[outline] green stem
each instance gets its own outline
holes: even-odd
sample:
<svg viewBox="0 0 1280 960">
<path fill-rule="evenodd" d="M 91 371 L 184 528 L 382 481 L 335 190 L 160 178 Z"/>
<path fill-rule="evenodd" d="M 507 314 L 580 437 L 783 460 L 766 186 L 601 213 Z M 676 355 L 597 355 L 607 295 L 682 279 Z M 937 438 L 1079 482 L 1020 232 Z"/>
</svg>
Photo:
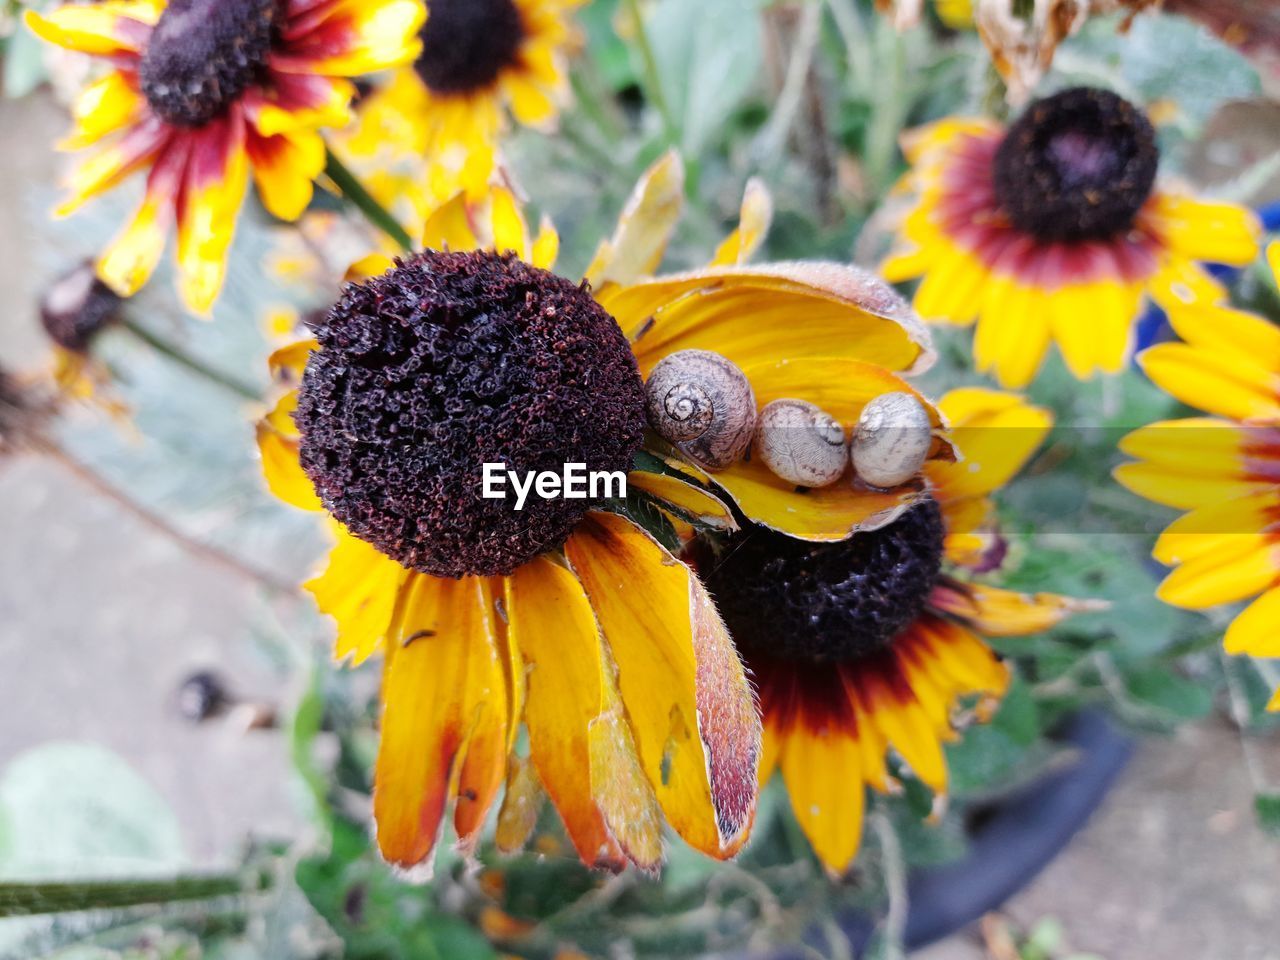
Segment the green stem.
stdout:
<svg viewBox="0 0 1280 960">
<path fill-rule="evenodd" d="M 115 908 L 213 898 L 246 892 L 245 880 L 237 875 L 218 874 L 205 876 L 180 876 L 159 880 L 109 880 L 58 882 L 0 883 L 0 918 Z"/>
<path fill-rule="evenodd" d="M 661 116 L 665 135 L 668 145 L 675 145 L 679 140 L 679 131 L 662 89 L 660 72 L 645 27 L 638 0 L 625 0 L 627 12 L 632 20 L 636 39 L 636 44 L 641 60 L 647 95 Z"/>
<path fill-rule="evenodd" d="M 262 398 L 260 391 L 217 369 L 192 356 L 173 344 L 161 338 L 129 317 L 123 317 L 119 322 L 119 326 L 160 354 L 198 375 L 249 401 L 261 402 Z"/>
<path fill-rule="evenodd" d="M 331 150 L 327 148 L 325 173 L 339 189 L 344 197 L 360 210 L 373 226 L 380 230 L 407 252 L 414 250 L 414 243 L 406 230 L 366 189 L 356 176 Z"/>
</svg>

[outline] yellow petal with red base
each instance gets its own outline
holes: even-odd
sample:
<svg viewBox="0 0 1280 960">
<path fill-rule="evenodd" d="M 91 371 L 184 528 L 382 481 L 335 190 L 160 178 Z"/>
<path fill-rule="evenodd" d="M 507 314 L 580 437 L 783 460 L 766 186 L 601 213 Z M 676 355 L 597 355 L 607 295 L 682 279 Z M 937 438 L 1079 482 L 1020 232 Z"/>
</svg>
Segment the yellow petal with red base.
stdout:
<svg viewBox="0 0 1280 960">
<path fill-rule="evenodd" d="M 1223 603 L 1236 601 L 1268 589 L 1280 581 L 1280 546 L 1273 535 L 1254 533 L 1238 533 L 1222 537 L 1209 549 L 1200 551 L 1169 574 L 1157 589 L 1157 595 L 1168 604 L 1194 609 L 1202 609 Z"/>
<path fill-rule="evenodd" d="M 314 596 L 319 609 L 337 621 L 337 635 L 334 656 L 339 661 L 351 655 L 353 664 L 361 663 L 381 647 L 390 634 L 402 591 L 410 577 L 410 572 L 364 541 L 353 536 L 334 523 L 336 542 L 330 553 L 325 571 L 304 585 Z"/>
<path fill-rule="evenodd" d="M 747 263 L 760 246 L 768 232 L 773 216 L 773 200 L 763 181 L 753 177 L 747 182 L 741 206 L 738 226 L 718 247 L 710 265 L 730 265 Z"/>
<path fill-rule="evenodd" d="M 158 15 L 152 3 L 107 3 L 90 4 L 68 4 L 43 15 L 27 9 L 23 22 L 40 38 L 59 46 L 82 53 L 99 56 L 137 55 L 145 46 Z"/>
<path fill-rule="evenodd" d="M 779 763 L 796 819 L 822 863 L 831 874 L 842 875 L 848 871 L 860 847 L 865 799 L 857 731 L 834 725 L 811 730 L 804 721 L 798 721 L 782 734 Z"/>
<path fill-rule="evenodd" d="M 353 77 L 380 71 L 412 61 L 422 50 L 418 35 L 427 15 L 424 5 L 416 0 L 338 0 L 326 5 L 321 18 L 314 18 L 295 28 L 297 34 L 289 37 L 285 52 L 273 56 L 271 66 L 283 72 Z"/>
<path fill-rule="evenodd" d="M 97 265 L 98 276 L 120 296 L 131 296 L 143 287 L 154 272 L 163 253 L 167 237 L 174 220 L 174 203 L 180 189 L 189 154 L 187 144 L 176 141 L 169 144 L 156 160 L 148 176 L 143 200 L 130 222 L 112 240 L 100 256 Z"/>
<path fill-rule="evenodd" d="M 226 120 L 213 122 L 191 137 L 191 151 L 178 216 L 177 260 L 179 269 L 179 290 L 187 306 L 197 314 L 207 314 L 221 289 L 225 274 L 227 253 L 234 235 L 235 223 L 247 189 L 249 174 L 244 118 L 234 111 Z"/>
<path fill-rule="evenodd" d="M 661 157 L 642 175 L 622 212 L 612 237 L 601 243 L 584 275 L 600 295 L 608 285 L 629 284 L 654 272 L 660 263 L 683 207 L 684 193 L 684 166 L 679 154 L 672 149 Z"/>
<path fill-rule="evenodd" d="M 1151 501 L 1180 509 L 1192 509 L 1200 506 L 1253 494 L 1271 488 L 1273 484 L 1265 482 L 1252 482 L 1227 474 L 1190 474 L 1178 468 L 1171 468 L 1158 463 L 1123 463 L 1112 470 L 1114 479 L 1132 492 Z"/>
<path fill-rule="evenodd" d="M 156 160 L 167 148 L 172 149 L 170 136 L 160 122 L 152 118 L 127 131 L 120 137 L 92 152 L 74 167 L 66 181 L 67 197 L 54 209 L 55 217 L 67 216 L 89 199 L 117 185 L 130 175 Z"/>
<path fill-rule="evenodd" d="M 481 794 L 459 797 L 459 811 L 474 807 L 463 819 L 468 825 L 480 820 L 493 795 L 486 777 L 470 775 L 498 768 L 498 782 L 505 767 L 505 730 L 493 735 L 505 711 L 501 666 L 494 641 L 494 612 L 486 607 L 480 579 L 447 580 L 417 575 L 408 588 L 394 652 L 384 678 L 381 735 L 375 770 L 373 801 L 378 847 L 386 861 L 402 869 L 428 873 L 447 807 L 464 783 Z"/>
<path fill-rule="evenodd" d="M 1228 627 L 1224 640 L 1225 652 L 1235 655 L 1246 655 L 1262 658 L 1280 658 L 1280 589 L 1270 589 L 1256 599 L 1238 615 Z"/>
<path fill-rule="evenodd" d="M 869 273 L 850 265 L 820 262 L 790 262 L 751 266 L 718 266 L 688 273 L 669 275 L 599 292 L 598 299 L 630 336 L 643 375 L 669 353 L 692 348 L 716 351 L 743 368 L 784 359 L 848 357 L 895 370 L 922 371 L 934 361 L 930 335 L 906 303 L 892 289 Z"/>
<path fill-rule="evenodd" d="M 524 717 L 529 736 L 531 759 L 581 859 L 587 864 L 616 868 L 626 864 L 593 794 L 590 737 L 590 725 L 609 708 L 614 676 L 591 605 L 582 587 L 570 571 L 542 556 L 524 565 L 506 579 L 506 604 L 511 637 L 528 667 L 527 694 Z M 635 814 L 644 818 L 649 811 L 637 810 Z"/>
<path fill-rule="evenodd" d="M 316 131 L 302 130 L 265 137 L 251 131 L 246 145 L 255 183 L 264 206 L 273 216 L 286 221 L 296 220 L 305 210 L 312 198 L 314 179 L 324 171 L 326 156 L 324 141 Z"/>
<path fill-rule="evenodd" d="M 1242 427 L 1224 420 L 1212 418 L 1185 418 L 1176 420 L 1154 422 L 1133 431 L 1120 440 L 1118 447 L 1124 453 L 1165 469 L 1167 473 L 1192 476 L 1245 479 L 1243 464 L 1246 453 L 1247 436 Z"/>
<path fill-rule="evenodd" d="M 642 763 L 670 824 L 693 847 L 716 858 L 731 855 L 744 839 L 754 814 L 760 728 L 750 685 L 722 622 L 697 577 L 629 521 L 610 514 L 592 514 L 568 540 L 565 553 L 589 596 L 619 671 L 619 685 Z"/>
</svg>

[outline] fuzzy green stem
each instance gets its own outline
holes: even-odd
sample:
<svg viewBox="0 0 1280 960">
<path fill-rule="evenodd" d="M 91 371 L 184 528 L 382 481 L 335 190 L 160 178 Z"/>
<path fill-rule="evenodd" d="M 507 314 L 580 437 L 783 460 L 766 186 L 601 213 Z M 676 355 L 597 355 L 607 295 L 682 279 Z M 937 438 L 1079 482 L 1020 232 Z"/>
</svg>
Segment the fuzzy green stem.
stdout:
<svg viewBox="0 0 1280 960">
<path fill-rule="evenodd" d="M 358 208 L 371 224 L 380 230 L 407 252 L 414 250 L 414 243 L 406 230 L 367 190 L 352 171 L 335 155 L 331 149 L 327 149 L 325 173 L 341 192 L 342 196 Z"/>
<path fill-rule="evenodd" d="M 261 392 L 256 389 L 190 355 L 175 345 L 161 338 L 129 317 L 122 317 L 119 322 L 120 327 L 158 353 L 207 380 L 249 401 L 262 402 Z"/>
<path fill-rule="evenodd" d="M 245 879 L 237 875 L 214 874 L 205 876 L 192 875 L 153 880 L 98 880 L 59 882 L 0 883 L 0 918 L 126 907 L 205 899 L 247 892 Z"/>
</svg>

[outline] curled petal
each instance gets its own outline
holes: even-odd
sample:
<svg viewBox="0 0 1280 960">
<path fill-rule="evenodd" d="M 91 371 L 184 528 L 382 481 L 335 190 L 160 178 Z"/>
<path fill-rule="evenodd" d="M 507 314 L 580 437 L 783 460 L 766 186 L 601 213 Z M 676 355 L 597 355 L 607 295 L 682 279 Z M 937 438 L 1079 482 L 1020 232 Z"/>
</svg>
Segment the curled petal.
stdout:
<svg viewBox="0 0 1280 960">
<path fill-rule="evenodd" d="M 744 839 L 754 814 L 756 777 L 760 746 L 760 727 L 750 685 L 724 626 L 696 575 L 628 521 L 611 514 L 592 514 L 565 544 L 567 557 L 589 595 L 619 670 L 620 693 L 634 732 L 641 763 L 673 828 L 693 847 L 720 859 L 733 854 Z"/>
<path fill-rule="evenodd" d="M 684 193 L 684 166 L 679 154 L 670 149 L 644 173 L 634 189 L 611 238 L 601 243 L 585 273 L 585 278 L 599 293 L 614 285 L 631 283 L 654 272 L 660 263 L 683 207 Z"/>
<path fill-rule="evenodd" d="M 715 266 L 688 273 L 668 275 L 600 291 L 597 298 L 631 337 L 643 375 L 665 356 L 681 349 L 697 348 L 719 352 L 743 368 L 772 361 L 820 357 L 849 357 L 894 370 L 921 373 L 934 362 L 931 336 L 907 303 L 887 283 L 862 268 L 844 264 L 796 261 L 752 266 Z"/>
</svg>

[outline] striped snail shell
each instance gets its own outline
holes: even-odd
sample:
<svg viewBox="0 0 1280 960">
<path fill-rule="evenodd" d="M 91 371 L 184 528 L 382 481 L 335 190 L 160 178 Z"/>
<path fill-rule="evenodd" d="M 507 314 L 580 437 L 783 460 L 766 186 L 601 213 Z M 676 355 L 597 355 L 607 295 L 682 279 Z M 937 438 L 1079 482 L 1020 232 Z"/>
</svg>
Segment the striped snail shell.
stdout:
<svg viewBox="0 0 1280 960">
<path fill-rule="evenodd" d="M 822 487 L 835 483 L 843 474 L 850 459 L 842 427 L 835 419 L 815 405 L 804 400 L 785 398 L 773 401 L 764 407 L 759 414 L 754 445 L 755 455 L 778 477 L 796 485 L 808 487 Z"/>
<path fill-rule="evenodd" d="M 712 471 L 726 468 L 741 459 L 750 445 L 756 421 L 756 410 L 754 394 L 745 376 L 738 367 L 721 355 L 706 350 L 688 349 L 671 354 L 654 366 L 646 384 L 646 414 L 652 429 L 701 466 Z"/>
<path fill-rule="evenodd" d="M 913 395 L 905 392 L 890 392 L 874 398 L 863 408 L 851 445 L 851 459 L 858 477 L 869 485 L 882 488 L 892 488 L 915 477 L 924 465 L 932 444 L 932 426 L 927 410 Z"/>
</svg>

